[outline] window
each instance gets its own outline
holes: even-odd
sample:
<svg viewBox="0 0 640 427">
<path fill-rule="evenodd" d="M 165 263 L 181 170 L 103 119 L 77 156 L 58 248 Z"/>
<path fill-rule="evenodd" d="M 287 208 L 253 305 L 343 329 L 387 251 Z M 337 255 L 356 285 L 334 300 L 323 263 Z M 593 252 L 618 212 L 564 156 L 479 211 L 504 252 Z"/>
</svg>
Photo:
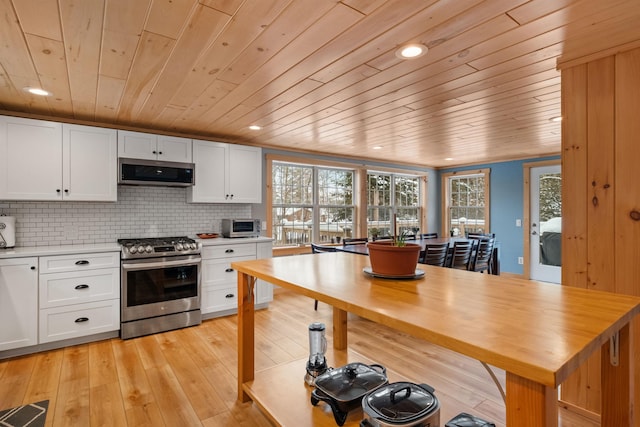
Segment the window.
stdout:
<svg viewBox="0 0 640 427">
<path fill-rule="evenodd" d="M 489 233 L 489 168 L 477 171 L 469 171 L 442 175 L 444 208 L 443 221 L 446 233 L 450 233 L 454 236 L 463 236 L 469 232 Z"/>
<path fill-rule="evenodd" d="M 368 172 L 367 177 L 367 228 L 369 237 L 373 237 L 393 235 L 393 216 L 395 212 L 399 233 L 406 232 L 416 234 L 420 228 L 421 207 L 420 200 L 420 178 L 416 176 L 407 176 L 395 174 L 376 172 Z"/>
<path fill-rule="evenodd" d="M 354 223 L 354 170 L 314 166 L 273 161 L 272 165 L 271 210 L 272 232 L 271 236 L 275 239 L 274 246 L 282 246 L 300 244 L 308 244 L 312 242 L 339 242 L 342 238 L 352 236 Z"/>
</svg>

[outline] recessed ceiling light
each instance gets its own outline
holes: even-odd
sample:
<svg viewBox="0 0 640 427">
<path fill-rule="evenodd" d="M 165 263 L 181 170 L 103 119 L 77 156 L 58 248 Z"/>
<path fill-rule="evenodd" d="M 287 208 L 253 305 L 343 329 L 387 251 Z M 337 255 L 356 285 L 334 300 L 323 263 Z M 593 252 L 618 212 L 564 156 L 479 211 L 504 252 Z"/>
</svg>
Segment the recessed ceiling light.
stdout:
<svg viewBox="0 0 640 427">
<path fill-rule="evenodd" d="M 32 87 L 25 87 L 24 90 L 32 94 L 42 96 L 47 96 L 51 95 L 51 93 L 47 91 L 40 88 Z"/>
<path fill-rule="evenodd" d="M 396 52 L 396 57 L 403 59 L 411 59 L 419 57 L 427 53 L 428 49 L 426 45 L 420 44 L 409 44 L 400 47 Z"/>
<path fill-rule="evenodd" d="M 379 150 L 383 148 L 382 146 L 375 146 L 373 147 L 372 148 L 372 149 L 377 150 Z"/>
<path fill-rule="evenodd" d="M 562 117 L 560 116 L 555 116 L 557 117 L 553 117 L 549 119 L 550 121 L 554 122 L 558 122 L 562 121 Z"/>
<path fill-rule="evenodd" d="M 252 125 L 248 127 L 250 128 L 248 129 L 255 130 L 261 130 L 261 127 L 256 125 Z"/>
<path fill-rule="evenodd" d="M 444 159 L 446 161 L 450 161 L 455 160 L 453 158 L 449 157 Z"/>
</svg>

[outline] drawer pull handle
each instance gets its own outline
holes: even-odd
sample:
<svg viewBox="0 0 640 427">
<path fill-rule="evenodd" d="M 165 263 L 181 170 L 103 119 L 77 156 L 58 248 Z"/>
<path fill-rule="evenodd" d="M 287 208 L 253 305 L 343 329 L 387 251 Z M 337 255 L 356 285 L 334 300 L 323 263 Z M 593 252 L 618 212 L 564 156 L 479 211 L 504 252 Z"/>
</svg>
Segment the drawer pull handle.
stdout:
<svg viewBox="0 0 640 427">
<path fill-rule="evenodd" d="M 228 273 L 235 271 L 234 270 L 233 268 L 232 268 L 228 268 L 224 271 Z"/>
<path fill-rule="evenodd" d="M 75 286 L 76 291 L 77 290 L 88 289 L 89 287 L 89 285 L 85 284 L 82 284 Z"/>
<path fill-rule="evenodd" d="M 232 249 L 229 249 L 225 250 L 225 253 L 234 253 L 234 250 Z"/>
<path fill-rule="evenodd" d="M 36 267 L 35 266 L 31 266 L 30 269 L 34 271 L 36 270 Z"/>
<path fill-rule="evenodd" d="M 225 298 L 234 298 L 235 295 L 231 293 L 227 294 L 226 293 Z"/>
<path fill-rule="evenodd" d="M 80 260 L 76 262 L 75 261 L 75 265 L 88 265 L 90 262 L 87 260 Z"/>
<path fill-rule="evenodd" d="M 75 323 L 81 323 L 89 321 L 89 318 L 85 317 L 81 317 L 77 319 L 76 318 Z"/>
</svg>

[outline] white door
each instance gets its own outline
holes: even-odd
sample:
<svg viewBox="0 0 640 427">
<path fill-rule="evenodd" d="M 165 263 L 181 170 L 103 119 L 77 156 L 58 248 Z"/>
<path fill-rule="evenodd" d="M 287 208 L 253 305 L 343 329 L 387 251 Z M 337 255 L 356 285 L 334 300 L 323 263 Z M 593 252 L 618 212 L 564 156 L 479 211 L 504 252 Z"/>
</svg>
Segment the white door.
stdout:
<svg viewBox="0 0 640 427">
<path fill-rule="evenodd" d="M 561 192 L 562 182 L 560 165 L 549 165 L 551 166 L 534 167 L 530 169 L 530 219 L 530 279 L 555 283 L 561 283 Z"/>
</svg>

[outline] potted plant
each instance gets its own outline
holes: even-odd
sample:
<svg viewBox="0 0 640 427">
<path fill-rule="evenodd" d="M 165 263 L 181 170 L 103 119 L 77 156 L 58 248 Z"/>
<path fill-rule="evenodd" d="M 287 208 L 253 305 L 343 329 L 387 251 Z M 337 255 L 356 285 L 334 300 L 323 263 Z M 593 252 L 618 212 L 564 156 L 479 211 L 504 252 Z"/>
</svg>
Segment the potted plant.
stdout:
<svg viewBox="0 0 640 427">
<path fill-rule="evenodd" d="M 411 277 L 415 276 L 418 261 L 421 248 L 420 244 L 412 243 L 407 243 L 405 231 L 390 241 L 376 241 L 367 243 L 369 254 L 372 272 L 377 275 L 397 277 Z"/>
</svg>

